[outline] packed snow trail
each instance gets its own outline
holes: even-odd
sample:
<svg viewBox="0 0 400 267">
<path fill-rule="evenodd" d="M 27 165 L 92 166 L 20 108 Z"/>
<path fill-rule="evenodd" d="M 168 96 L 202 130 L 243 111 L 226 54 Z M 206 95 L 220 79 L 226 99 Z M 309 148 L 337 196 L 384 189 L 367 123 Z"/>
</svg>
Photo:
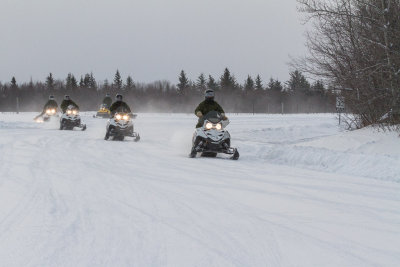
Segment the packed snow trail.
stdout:
<svg viewBox="0 0 400 267">
<path fill-rule="evenodd" d="M 0 114 L 0 266 L 400 266 L 400 185 L 395 174 L 398 167 L 389 165 L 400 160 L 398 147 L 394 141 L 391 150 L 384 155 L 367 152 L 365 145 L 377 146 L 369 140 L 340 156 L 344 157 L 349 153 L 364 160 L 386 156 L 389 161 L 388 166 L 383 166 L 383 161 L 377 161 L 375 168 L 391 169 L 380 176 L 357 169 L 357 160 L 340 162 L 335 158 L 331 165 L 318 167 L 324 156 L 331 158 L 339 152 L 321 146 L 324 140 L 333 140 L 347 134 L 339 130 L 333 115 L 259 115 L 230 115 L 231 123 L 228 127 L 233 139 L 232 145 L 238 147 L 241 157 L 238 161 L 205 158 L 189 159 L 190 144 L 196 120 L 193 115 L 139 114 L 135 125 L 142 138 L 139 143 L 104 141 L 106 120 L 91 118 L 91 114 L 84 115 L 83 120 L 87 125 L 87 131 L 59 131 L 57 121 L 38 125 L 31 121 L 34 114 Z M 308 160 L 308 164 L 298 157 L 299 149 Z M 381 140 L 396 140 L 392 133 Z"/>
</svg>

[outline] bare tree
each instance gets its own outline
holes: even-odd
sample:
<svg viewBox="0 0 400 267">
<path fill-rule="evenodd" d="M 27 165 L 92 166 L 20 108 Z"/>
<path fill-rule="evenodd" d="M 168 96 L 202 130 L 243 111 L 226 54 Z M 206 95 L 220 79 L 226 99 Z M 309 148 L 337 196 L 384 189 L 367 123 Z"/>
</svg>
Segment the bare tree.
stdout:
<svg viewBox="0 0 400 267">
<path fill-rule="evenodd" d="M 303 72 L 325 79 L 334 87 L 343 90 L 350 111 L 354 114 L 355 124 L 359 127 L 383 122 L 391 124 L 399 124 L 399 117 L 396 113 L 399 105 L 400 71 L 400 0 L 298 0 L 300 11 L 306 14 L 306 22 L 312 23 L 313 27 L 307 34 L 307 46 L 310 54 L 303 59 L 295 61 L 294 65 Z M 385 114 L 390 114 L 389 119 L 381 120 Z"/>
</svg>

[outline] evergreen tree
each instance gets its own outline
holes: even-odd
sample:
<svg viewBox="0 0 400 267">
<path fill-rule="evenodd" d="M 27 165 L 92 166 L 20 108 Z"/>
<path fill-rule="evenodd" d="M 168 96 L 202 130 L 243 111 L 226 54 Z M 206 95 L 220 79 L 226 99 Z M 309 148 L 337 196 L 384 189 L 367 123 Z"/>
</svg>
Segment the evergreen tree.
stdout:
<svg viewBox="0 0 400 267">
<path fill-rule="evenodd" d="M 228 68 L 225 68 L 224 73 L 221 77 L 220 80 L 220 85 L 222 89 L 230 88 L 232 85 L 232 78 L 230 72 Z"/>
<path fill-rule="evenodd" d="M 311 87 L 311 90 L 314 92 L 322 94 L 325 93 L 325 88 L 324 83 L 320 80 L 318 80 L 314 82 Z"/>
<path fill-rule="evenodd" d="M 267 90 L 273 90 L 274 84 L 274 79 L 271 77 L 267 85 Z"/>
<path fill-rule="evenodd" d="M 185 95 L 186 94 L 190 84 L 185 72 L 182 70 L 179 77 L 179 82 L 177 86 L 178 87 L 178 91 L 181 95 Z"/>
<path fill-rule="evenodd" d="M 71 74 L 70 82 L 71 84 L 71 89 L 75 89 L 78 88 L 78 83 L 75 77 L 73 77 L 75 76 Z"/>
<path fill-rule="evenodd" d="M 89 78 L 89 88 L 93 89 L 97 89 L 97 84 L 92 72 L 91 71 Z"/>
<path fill-rule="evenodd" d="M 70 73 L 68 73 L 66 80 L 66 88 L 67 90 L 71 90 L 72 88 L 72 74 Z"/>
<path fill-rule="evenodd" d="M 207 87 L 214 90 L 214 91 L 218 90 L 218 84 L 215 80 L 211 75 L 209 75 L 207 85 Z"/>
<path fill-rule="evenodd" d="M 305 77 L 300 71 L 296 70 L 295 71 L 290 73 L 290 78 L 288 82 L 286 84 L 288 88 L 290 91 L 294 91 L 309 92 L 311 88 L 310 84 Z"/>
<path fill-rule="evenodd" d="M 85 88 L 91 88 L 90 85 L 90 80 L 91 82 L 90 75 L 91 74 L 85 74 L 83 81 L 84 87 Z"/>
<path fill-rule="evenodd" d="M 196 88 L 200 91 L 201 91 L 205 90 L 207 86 L 205 76 L 203 73 L 201 73 L 197 80 L 196 84 Z"/>
<path fill-rule="evenodd" d="M 262 81 L 260 75 L 257 75 L 255 82 L 255 90 L 260 91 L 264 90 L 262 83 Z"/>
<path fill-rule="evenodd" d="M 254 81 L 250 75 L 248 75 L 248 77 L 245 82 L 244 89 L 244 90 L 246 94 L 249 93 L 253 92 L 255 89 L 254 85 Z"/>
<path fill-rule="evenodd" d="M 81 76 L 80 80 L 79 85 L 80 88 L 84 88 L 85 86 L 83 77 Z"/>
<path fill-rule="evenodd" d="M 120 90 L 121 89 L 123 85 L 123 80 L 122 82 L 121 76 L 119 72 L 119 70 L 117 70 L 115 74 L 114 79 L 113 87 L 114 87 L 118 90 Z"/>
<path fill-rule="evenodd" d="M 128 76 L 126 80 L 125 90 L 129 91 L 134 89 L 135 85 L 131 76 Z"/>
<path fill-rule="evenodd" d="M 28 84 L 29 89 L 34 89 L 34 84 L 31 76 L 30 80 L 29 85 Z M 0 86 L 1 88 L 1 84 Z"/>
<path fill-rule="evenodd" d="M 11 80 L 11 89 L 17 89 L 18 87 L 17 82 L 15 77 L 13 76 Z"/>
<path fill-rule="evenodd" d="M 268 88 L 273 91 L 277 92 L 281 92 L 283 91 L 283 87 L 282 83 L 278 80 L 273 80 L 275 79 L 271 78 L 268 84 Z"/>
<path fill-rule="evenodd" d="M 237 88 L 237 85 L 235 77 L 232 75 L 231 74 L 228 68 L 225 68 L 224 73 L 221 77 L 220 80 L 220 85 L 221 89 L 226 90 L 226 89 L 231 90 L 233 90 Z"/>
<path fill-rule="evenodd" d="M 49 72 L 49 76 L 47 76 L 46 81 L 46 88 L 49 90 L 53 90 L 54 88 L 54 79 L 51 72 L 50 74 Z"/>
</svg>

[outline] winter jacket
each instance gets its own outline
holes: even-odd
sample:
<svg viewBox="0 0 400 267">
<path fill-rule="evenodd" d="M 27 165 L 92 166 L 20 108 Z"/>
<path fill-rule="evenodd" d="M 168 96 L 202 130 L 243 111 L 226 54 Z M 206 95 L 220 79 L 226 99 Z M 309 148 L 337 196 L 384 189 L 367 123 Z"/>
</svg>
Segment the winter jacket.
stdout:
<svg viewBox="0 0 400 267">
<path fill-rule="evenodd" d="M 131 113 L 131 109 L 130 108 L 125 102 L 121 101 L 116 101 L 111 105 L 110 110 L 111 116 L 115 116 L 113 115 L 118 112 Z"/>
<path fill-rule="evenodd" d="M 210 112 L 211 111 L 216 111 L 220 113 L 225 113 L 221 106 L 215 101 L 213 100 L 205 100 L 199 104 L 194 113 L 195 113 L 196 115 L 199 110 L 203 115 L 203 116 Z M 196 126 L 196 128 L 200 127 L 203 125 L 204 121 L 203 117 L 200 117 Z"/>
<path fill-rule="evenodd" d="M 57 109 L 58 107 L 58 105 L 56 101 L 54 100 L 48 100 L 46 104 L 44 106 L 43 110 L 45 111 L 49 108 L 53 108 Z"/>
<path fill-rule="evenodd" d="M 62 110 L 63 113 L 65 113 L 68 107 L 68 106 L 72 105 L 73 106 L 77 109 L 79 109 L 79 107 L 74 101 L 70 100 L 63 100 L 60 106 Z"/>
</svg>

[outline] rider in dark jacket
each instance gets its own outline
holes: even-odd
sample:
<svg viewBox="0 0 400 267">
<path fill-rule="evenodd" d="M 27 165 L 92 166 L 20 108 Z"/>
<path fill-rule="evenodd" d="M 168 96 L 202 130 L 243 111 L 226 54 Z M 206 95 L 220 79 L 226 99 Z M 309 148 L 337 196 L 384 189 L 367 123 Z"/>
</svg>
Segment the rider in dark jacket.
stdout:
<svg viewBox="0 0 400 267">
<path fill-rule="evenodd" d="M 77 109 L 79 109 L 79 106 L 73 101 L 71 99 L 69 95 L 65 95 L 63 100 L 60 106 L 62 110 L 63 113 L 65 113 L 68 107 L 68 106 L 72 105 L 73 106 Z"/>
<path fill-rule="evenodd" d="M 55 98 L 52 94 L 51 96 L 50 94 L 49 99 L 46 103 L 43 108 L 43 111 L 36 117 L 34 118 L 36 119 L 44 115 L 45 114 L 46 114 L 47 109 L 53 109 L 57 110 L 58 106 L 57 101 L 56 103 Z"/>
<path fill-rule="evenodd" d="M 117 94 L 116 97 L 116 101 L 110 106 L 110 110 L 111 116 L 112 117 L 118 112 L 131 113 L 131 109 L 130 108 L 126 103 L 121 100 L 123 100 L 123 96 L 121 94 Z"/>
<path fill-rule="evenodd" d="M 194 113 L 199 119 L 196 128 L 202 127 L 204 122 L 203 116 L 207 114 L 208 112 L 212 111 L 216 111 L 218 112 L 226 119 L 224 110 L 222 108 L 214 99 L 215 94 L 213 90 L 211 89 L 207 89 L 205 93 L 205 100 L 199 104 Z"/>
<path fill-rule="evenodd" d="M 55 102 L 55 98 L 52 94 L 51 96 L 50 94 L 49 99 L 44 106 L 43 111 L 44 113 L 47 109 L 52 108 L 57 109 L 58 107 L 58 105 L 56 101 Z"/>
</svg>

